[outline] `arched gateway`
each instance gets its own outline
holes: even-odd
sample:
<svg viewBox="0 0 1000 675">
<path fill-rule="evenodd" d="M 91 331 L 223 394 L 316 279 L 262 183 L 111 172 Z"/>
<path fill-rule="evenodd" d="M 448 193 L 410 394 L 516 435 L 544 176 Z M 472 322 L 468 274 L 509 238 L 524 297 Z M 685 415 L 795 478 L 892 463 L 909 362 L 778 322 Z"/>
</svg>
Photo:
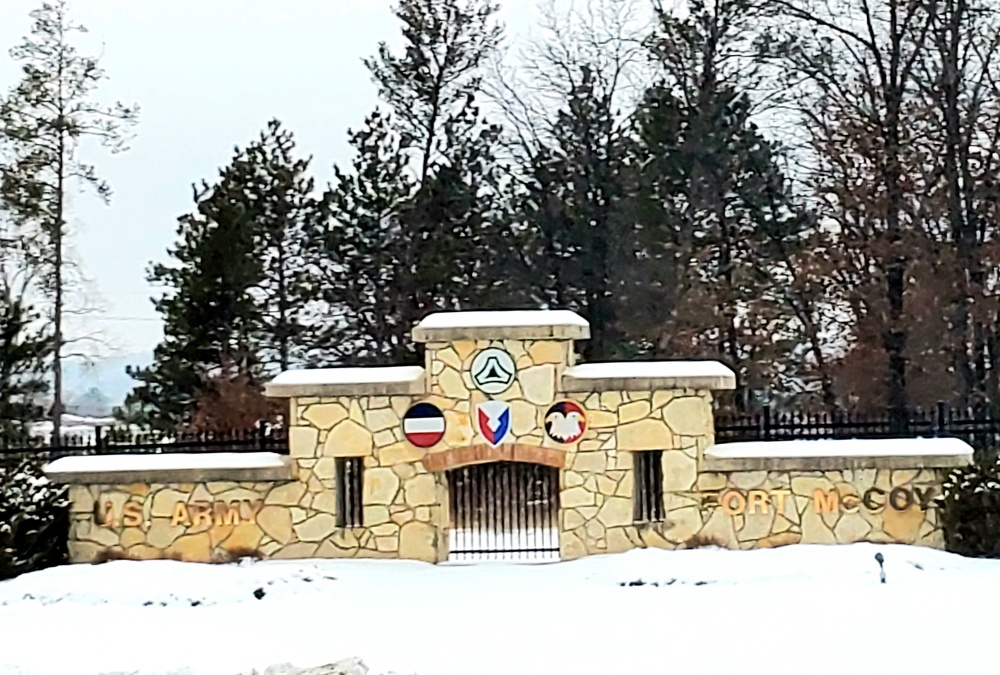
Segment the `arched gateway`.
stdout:
<svg viewBox="0 0 1000 675">
<path fill-rule="evenodd" d="M 576 363 L 576 341 L 589 339 L 589 324 L 568 311 L 444 312 L 426 317 L 413 329 L 413 340 L 423 345 L 423 364 L 284 372 L 267 385 L 267 395 L 288 400 L 289 457 L 266 453 L 69 457 L 51 463 L 48 477 L 70 485 L 69 551 L 73 562 L 86 562 L 114 552 L 132 558 L 179 557 L 203 562 L 250 549 L 267 558 L 397 557 L 438 563 L 451 559 L 559 557 L 563 560 L 648 546 L 679 547 L 694 539 L 715 541 L 736 549 L 807 542 L 891 541 L 941 546 L 943 540 L 934 500 L 949 469 L 969 463 L 972 449 L 957 439 L 908 440 L 902 450 L 891 440 L 862 454 L 833 442 L 713 445 L 712 391 L 735 387 L 733 372 L 718 362 L 656 362 Z"/>
<path fill-rule="evenodd" d="M 550 560 L 559 558 L 559 536 L 558 532 L 560 471 L 565 465 L 565 451 L 513 443 L 497 447 L 481 444 L 454 449 L 433 455 L 424 466 L 431 470 L 445 470 L 448 494 L 448 529 L 449 561 L 484 560 Z"/>
</svg>

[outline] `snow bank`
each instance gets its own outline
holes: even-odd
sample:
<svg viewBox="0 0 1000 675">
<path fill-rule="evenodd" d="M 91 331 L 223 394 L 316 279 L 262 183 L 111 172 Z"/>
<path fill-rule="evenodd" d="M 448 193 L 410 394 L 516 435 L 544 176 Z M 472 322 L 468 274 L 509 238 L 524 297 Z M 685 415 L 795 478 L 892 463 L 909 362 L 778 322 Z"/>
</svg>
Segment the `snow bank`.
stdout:
<svg viewBox="0 0 1000 675">
<path fill-rule="evenodd" d="M 994 643 L 995 626 L 981 612 L 1000 603 L 1000 561 L 972 560 L 927 548 L 859 544 L 847 546 L 802 545 L 755 551 L 690 550 L 682 551 L 639 550 L 560 563 L 521 565 L 506 563 L 435 566 L 417 562 L 384 560 L 269 561 L 235 565 L 123 561 L 49 569 L 0 584 L 0 671 L 52 675 L 120 672 L 137 673 L 246 674 L 286 662 L 313 668 L 357 655 L 374 674 L 461 675 L 649 674 L 702 672 L 707 664 L 748 673 L 769 671 L 841 673 L 863 662 L 867 673 L 994 671 L 993 652 L 967 646 Z M 884 555 L 887 584 L 880 584 L 875 552 Z M 934 649 L 918 648 L 928 636 L 933 636 Z M 40 648 L 42 639 L 58 648 Z"/>
</svg>

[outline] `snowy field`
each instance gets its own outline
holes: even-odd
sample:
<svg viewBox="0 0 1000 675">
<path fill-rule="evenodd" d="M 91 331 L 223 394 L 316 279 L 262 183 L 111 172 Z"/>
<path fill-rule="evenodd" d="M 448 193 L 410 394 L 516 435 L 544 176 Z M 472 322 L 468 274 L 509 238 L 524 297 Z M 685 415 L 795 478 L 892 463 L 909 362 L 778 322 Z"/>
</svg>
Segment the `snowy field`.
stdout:
<svg viewBox="0 0 1000 675">
<path fill-rule="evenodd" d="M 861 673 L 879 675 L 902 673 L 999 673 L 1000 561 L 972 560 L 921 548 L 859 544 L 839 547 L 799 546 L 744 552 L 704 549 L 673 552 L 642 550 L 569 562 L 529 565 L 502 563 L 434 566 L 406 561 L 278 561 L 218 566 L 170 562 L 115 562 L 57 568 L 0 583 L 0 674 L 171 673 L 237 675 L 284 662 L 307 668 L 359 656 L 371 675 L 633 675 L 673 673 Z M 876 551 L 884 554 L 887 583 L 880 585 Z"/>
</svg>

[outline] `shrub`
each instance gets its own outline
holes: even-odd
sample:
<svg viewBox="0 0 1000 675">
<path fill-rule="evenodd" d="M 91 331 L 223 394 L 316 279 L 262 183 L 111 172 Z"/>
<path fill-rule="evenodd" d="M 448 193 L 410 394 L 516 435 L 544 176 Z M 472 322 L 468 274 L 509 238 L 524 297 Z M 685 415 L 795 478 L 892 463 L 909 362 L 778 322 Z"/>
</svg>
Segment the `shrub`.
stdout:
<svg viewBox="0 0 1000 675">
<path fill-rule="evenodd" d="M 68 509 L 67 488 L 51 484 L 42 471 L 43 461 L 33 457 L 26 457 L 6 465 L 0 463 L 0 579 L 6 579 L 28 572 L 64 563 L 67 558 Z"/>
<path fill-rule="evenodd" d="M 942 511 L 942 521 L 947 549 L 958 554 L 974 557 L 1000 557 L 1000 459 L 976 462 L 975 466 L 953 470 L 943 485 L 943 493 L 937 502 Z"/>
</svg>

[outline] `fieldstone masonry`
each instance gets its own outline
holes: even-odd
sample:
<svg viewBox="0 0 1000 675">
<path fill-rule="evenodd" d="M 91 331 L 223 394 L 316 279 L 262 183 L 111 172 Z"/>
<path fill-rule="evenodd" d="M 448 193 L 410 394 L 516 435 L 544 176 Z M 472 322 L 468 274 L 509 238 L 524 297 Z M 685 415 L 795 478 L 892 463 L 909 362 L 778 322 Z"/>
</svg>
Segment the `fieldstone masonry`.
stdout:
<svg viewBox="0 0 1000 675">
<path fill-rule="evenodd" d="M 589 324 L 571 311 L 436 313 L 414 328 L 414 340 L 425 345 L 423 366 L 344 368 L 283 373 L 267 386 L 268 395 L 290 399 L 289 456 L 227 456 L 83 457 L 58 460 L 48 467 L 51 478 L 71 484 L 72 518 L 69 540 L 72 561 L 87 562 L 109 551 L 140 559 L 171 557 L 203 562 L 251 549 L 271 558 L 349 557 L 402 558 L 439 562 L 448 558 L 448 470 L 471 464 L 504 460 L 543 464 L 560 469 L 559 548 L 563 559 L 651 546 L 675 549 L 698 540 L 738 549 L 806 542 L 895 541 L 942 547 L 936 511 L 927 502 L 948 468 L 970 462 L 972 449 L 962 444 L 920 453 L 876 451 L 865 457 L 842 458 L 836 445 L 804 457 L 786 451 L 769 458 L 756 446 L 742 453 L 730 446 L 714 446 L 712 391 L 734 387 L 734 374 L 719 363 L 677 362 L 576 364 L 575 341 L 589 338 Z M 662 451 L 664 521 L 650 524 L 634 524 L 634 456 L 645 451 Z M 363 459 L 363 527 L 337 527 L 337 459 L 349 457 Z M 470 367 L 477 354 L 490 347 L 502 348 L 515 362 L 515 379 L 504 392 L 489 396 L 476 387 Z M 445 431 L 440 441 L 426 450 L 407 441 L 402 417 L 419 402 L 433 403 L 444 415 Z M 586 432 L 572 443 L 561 443 L 545 432 L 545 414 L 553 403 L 569 400 L 580 404 L 586 417 Z M 504 401 L 510 405 L 510 434 L 497 448 L 484 441 L 475 424 L 476 406 L 488 400 Z"/>
</svg>

